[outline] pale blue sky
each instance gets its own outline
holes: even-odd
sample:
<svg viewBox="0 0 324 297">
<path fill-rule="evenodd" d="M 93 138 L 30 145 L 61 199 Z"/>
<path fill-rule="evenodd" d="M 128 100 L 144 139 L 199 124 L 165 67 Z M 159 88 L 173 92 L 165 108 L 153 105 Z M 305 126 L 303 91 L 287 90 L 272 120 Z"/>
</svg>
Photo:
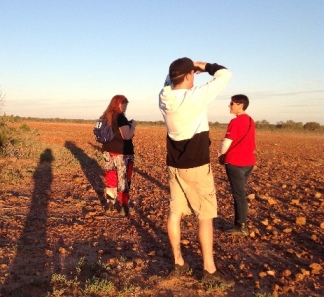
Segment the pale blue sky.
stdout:
<svg viewBox="0 0 324 297">
<path fill-rule="evenodd" d="M 7 115 L 13 115 L 48 118 L 53 117 L 65 118 L 96 119 L 106 107 L 114 94 L 124 94 L 130 101 L 126 115 L 137 120 L 162 120 L 158 105 L 158 94 L 163 84 L 170 63 L 177 58 L 186 56 L 194 60 L 221 64 L 233 71 L 233 80 L 209 108 L 209 121 L 227 123 L 232 117 L 227 108 L 231 94 L 244 93 L 250 97 L 250 106 L 247 111 L 256 120 L 266 120 L 272 123 L 290 120 L 306 123 L 312 121 L 324 123 L 324 1 L 318 0 L 245 0 L 213 0 L 187 1 L 131 0 L 126 1 L 100 0 L 0 0 L 0 89 L 6 94 L 4 110 Z M 197 77 L 196 84 L 204 83 L 212 77 L 205 73 Z"/>
</svg>

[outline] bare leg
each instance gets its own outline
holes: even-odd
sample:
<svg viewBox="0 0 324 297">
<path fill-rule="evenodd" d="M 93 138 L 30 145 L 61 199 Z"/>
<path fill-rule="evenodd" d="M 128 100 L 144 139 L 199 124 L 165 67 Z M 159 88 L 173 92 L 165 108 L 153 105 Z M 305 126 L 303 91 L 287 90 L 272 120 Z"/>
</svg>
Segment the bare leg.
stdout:
<svg viewBox="0 0 324 297">
<path fill-rule="evenodd" d="M 180 242 L 181 238 L 181 234 L 180 225 L 182 214 L 178 214 L 172 213 L 170 212 L 168 217 L 167 226 L 168 234 L 172 249 L 174 257 L 175 264 L 182 265 L 184 265 L 184 260 L 182 256 Z"/>
<path fill-rule="evenodd" d="M 214 273 L 216 270 L 216 268 L 213 255 L 213 220 L 211 219 L 202 219 L 204 220 L 199 220 L 199 229 L 198 231 L 200 244 L 201 244 L 203 260 L 204 270 L 208 271 L 210 273 Z"/>
</svg>

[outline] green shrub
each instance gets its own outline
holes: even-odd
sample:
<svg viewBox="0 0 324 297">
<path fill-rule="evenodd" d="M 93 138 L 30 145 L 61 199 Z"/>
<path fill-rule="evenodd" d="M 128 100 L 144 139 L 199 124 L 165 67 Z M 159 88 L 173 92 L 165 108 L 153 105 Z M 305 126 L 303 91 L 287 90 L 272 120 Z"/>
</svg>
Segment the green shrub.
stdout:
<svg viewBox="0 0 324 297">
<path fill-rule="evenodd" d="M 27 132 L 31 131 L 30 127 L 26 124 L 22 124 L 24 125 L 21 125 L 19 129 L 22 131 Z"/>
<path fill-rule="evenodd" d="M 319 123 L 315 122 L 308 122 L 302 127 L 306 130 L 314 131 L 319 130 L 321 126 L 320 125 Z"/>
</svg>

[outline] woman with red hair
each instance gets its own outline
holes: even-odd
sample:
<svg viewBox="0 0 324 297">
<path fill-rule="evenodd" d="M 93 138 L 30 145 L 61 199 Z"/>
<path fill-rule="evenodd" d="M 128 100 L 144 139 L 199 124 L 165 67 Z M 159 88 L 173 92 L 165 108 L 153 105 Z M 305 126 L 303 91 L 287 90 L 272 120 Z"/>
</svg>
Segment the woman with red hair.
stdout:
<svg viewBox="0 0 324 297">
<path fill-rule="evenodd" d="M 135 120 L 128 121 L 125 115 L 128 102 L 127 98 L 122 95 L 115 95 L 110 102 L 102 117 L 106 117 L 108 125 L 111 126 L 114 133 L 114 138 L 109 142 L 103 144 L 102 149 L 105 165 L 105 183 L 106 187 L 104 191 L 104 196 L 107 201 L 107 211 L 112 212 L 115 204 L 118 210 L 121 214 L 126 216 L 134 210 L 129 205 L 129 193 L 134 161 L 134 148 L 132 140 L 135 130 L 136 124 Z"/>
</svg>

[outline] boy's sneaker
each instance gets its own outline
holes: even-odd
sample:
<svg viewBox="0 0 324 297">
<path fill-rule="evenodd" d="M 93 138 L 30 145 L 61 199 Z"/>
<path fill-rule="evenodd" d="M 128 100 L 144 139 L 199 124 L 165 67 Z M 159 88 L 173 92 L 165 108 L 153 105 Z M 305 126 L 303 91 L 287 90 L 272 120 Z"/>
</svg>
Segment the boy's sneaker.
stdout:
<svg viewBox="0 0 324 297">
<path fill-rule="evenodd" d="M 181 265 L 175 264 L 174 268 L 170 273 L 168 276 L 168 278 L 175 277 L 179 277 L 185 275 L 187 275 L 189 273 L 190 269 L 189 265 L 186 263 L 183 264 L 185 265 Z"/>
<path fill-rule="evenodd" d="M 203 283 L 208 284 L 215 284 L 224 285 L 228 287 L 230 287 L 234 286 L 235 283 L 233 279 L 222 272 L 218 270 L 217 270 L 213 273 L 212 274 L 205 270 L 204 269 L 204 274 L 202 280 Z"/>
</svg>

